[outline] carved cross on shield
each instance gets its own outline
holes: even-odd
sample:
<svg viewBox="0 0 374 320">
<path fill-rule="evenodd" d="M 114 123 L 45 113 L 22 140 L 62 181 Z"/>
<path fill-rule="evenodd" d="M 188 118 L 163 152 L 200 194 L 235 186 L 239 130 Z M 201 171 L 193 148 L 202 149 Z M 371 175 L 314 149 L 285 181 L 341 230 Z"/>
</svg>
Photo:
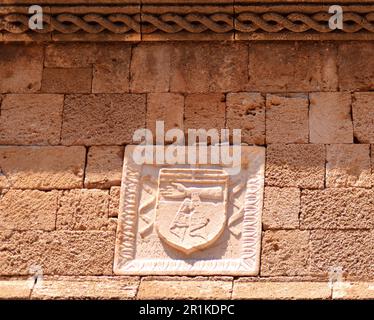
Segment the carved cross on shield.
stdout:
<svg viewBox="0 0 374 320">
<path fill-rule="evenodd" d="M 155 227 L 160 238 L 166 243 L 176 249 L 186 254 L 190 254 L 194 251 L 208 247 L 218 239 L 224 230 L 227 218 L 227 211 L 228 175 L 224 170 L 208 169 L 170 169 L 164 168 L 160 170 L 158 182 L 158 191 L 156 209 Z"/>
</svg>

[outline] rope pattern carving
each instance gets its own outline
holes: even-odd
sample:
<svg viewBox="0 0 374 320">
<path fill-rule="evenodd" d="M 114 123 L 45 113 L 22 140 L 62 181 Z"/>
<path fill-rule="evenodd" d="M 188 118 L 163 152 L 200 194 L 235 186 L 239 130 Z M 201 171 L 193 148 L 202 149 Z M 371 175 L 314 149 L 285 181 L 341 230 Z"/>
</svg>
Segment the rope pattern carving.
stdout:
<svg viewBox="0 0 374 320">
<path fill-rule="evenodd" d="M 78 32 L 83 32 L 91 34 L 97 34 L 105 31 L 116 34 L 137 33 L 150 34 L 156 32 L 160 32 L 168 34 L 173 34 L 183 31 L 196 34 L 203 33 L 208 31 L 221 34 L 230 32 L 234 30 L 239 32 L 246 33 L 260 32 L 271 33 L 291 32 L 296 33 L 314 32 L 321 33 L 333 32 L 328 26 L 328 21 L 331 15 L 326 12 L 309 13 L 278 13 L 274 12 L 266 13 L 256 13 L 249 10 L 235 15 L 228 13 L 215 13 L 211 14 L 197 13 L 190 13 L 186 14 L 176 13 L 152 14 L 145 13 L 129 14 L 120 13 L 106 14 L 95 13 L 81 14 L 63 13 L 52 15 L 44 14 L 44 30 L 30 30 L 28 26 L 29 15 L 16 13 L 0 15 L 0 31 L 18 34 L 29 32 L 48 33 L 53 31 L 64 34 L 72 34 Z M 338 32 L 349 33 L 354 33 L 362 31 L 374 33 L 374 12 L 360 13 L 344 12 L 344 29 Z"/>
</svg>

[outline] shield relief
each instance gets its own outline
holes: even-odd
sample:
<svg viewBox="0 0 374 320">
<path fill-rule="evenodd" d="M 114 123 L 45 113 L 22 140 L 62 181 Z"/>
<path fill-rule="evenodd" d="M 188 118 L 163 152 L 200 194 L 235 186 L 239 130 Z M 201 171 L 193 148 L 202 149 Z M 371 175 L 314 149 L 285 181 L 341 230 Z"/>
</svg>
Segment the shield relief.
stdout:
<svg viewBox="0 0 374 320">
<path fill-rule="evenodd" d="M 158 193 L 157 197 L 155 227 L 160 238 L 167 244 L 187 255 L 211 245 L 218 239 L 224 230 L 227 218 L 227 209 L 228 175 L 224 170 L 208 169 L 168 169 L 164 168 L 160 170 L 158 182 Z"/>
</svg>

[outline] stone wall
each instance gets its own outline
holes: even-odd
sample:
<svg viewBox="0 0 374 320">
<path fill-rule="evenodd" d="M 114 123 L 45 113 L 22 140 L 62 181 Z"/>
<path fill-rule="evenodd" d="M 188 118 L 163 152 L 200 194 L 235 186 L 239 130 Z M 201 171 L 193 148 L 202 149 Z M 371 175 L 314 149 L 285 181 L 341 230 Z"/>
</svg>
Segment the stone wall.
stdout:
<svg viewBox="0 0 374 320">
<path fill-rule="evenodd" d="M 332 268 L 342 268 L 344 280 L 364 282 L 373 280 L 374 207 L 371 145 L 374 141 L 374 44 L 370 42 L 222 42 L 199 42 L 186 41 L 182 42 L 0 44 L 0 273 L 3 296 L 29 297 L 31 293 L 24 283 L 15 289 L 13 279 L 28 279 L 31 265 L 41 265 L 45 276 L 44 287 L 33 291 L 32 297 L 82 297 L 152 298 L 156 297 L 251 298 L 256 297 L 331 298 L 332 292 L 328 286 Z M 117 277 L 112 274 L 115 235 L 124 147 L 131 143 L 134 130 L 146 126 L 153 129 L 155 119 L 164 119 L 168 127 L 193 128 L 242 128 L 242 142 L 266 146 L 266 165 L 260 276 L 248 278 L 219 278 Z M 349 284 L 350 296 L 358 295 L 354 284 Z M 185 289 L 181 291 L 176 284 L 181 281 Z"/>
</svg>

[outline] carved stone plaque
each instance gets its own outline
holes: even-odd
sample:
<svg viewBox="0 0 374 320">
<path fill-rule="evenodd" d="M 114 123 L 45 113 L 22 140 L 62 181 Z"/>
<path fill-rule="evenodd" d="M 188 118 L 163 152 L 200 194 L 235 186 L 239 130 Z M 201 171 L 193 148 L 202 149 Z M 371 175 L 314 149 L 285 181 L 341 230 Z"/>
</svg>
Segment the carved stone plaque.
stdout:
<svg viewBox="0 0 374 320">
<path fill-rule="evenodd" d="M 115 252 L 114 273 L 127 275 L 258 275 L 261 234 L 261 218 L 263 194 L 265 151 L 262 147 L 241 146 L 241 160 L 236 171 L 231 166 L 220 163 L 216 164 L 194 165 L 178 164 L 137 164 L 132 157 L 136 146 L 126 146 Z"/>
</svg>

